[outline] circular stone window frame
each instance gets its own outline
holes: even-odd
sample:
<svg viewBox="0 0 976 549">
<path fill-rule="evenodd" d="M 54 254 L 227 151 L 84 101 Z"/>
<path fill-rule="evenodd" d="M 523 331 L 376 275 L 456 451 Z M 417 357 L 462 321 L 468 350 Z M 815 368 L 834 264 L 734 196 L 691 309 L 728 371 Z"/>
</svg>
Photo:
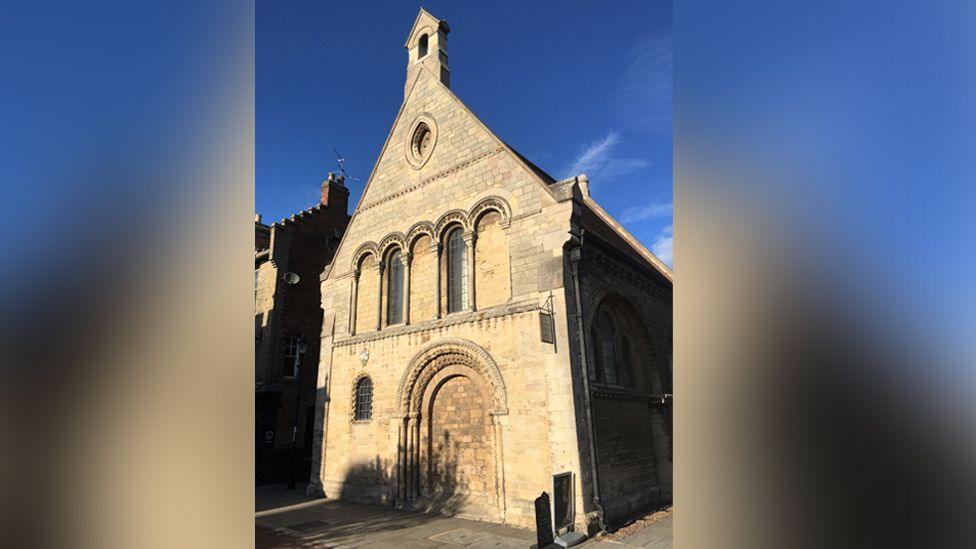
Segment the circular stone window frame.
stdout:
<svg viewBox="0 0 976 549">
<path fill-rule="evenodd" d="M 408 138 L 405 142 L 405 156 L 408 163 L 415 169 L 420 169 L 428 162 L 437 143 L 438 134 L 437 125 L 433 118 L 426 114 L 422 114 L 415 119 L 411 126 L 408 134 Z M 419 155 L 414 152 L 414 143 L 421 125 L 425 125 L 431 134 L 430 144 L 428 149 L 424 155 Z"/>
</svg>

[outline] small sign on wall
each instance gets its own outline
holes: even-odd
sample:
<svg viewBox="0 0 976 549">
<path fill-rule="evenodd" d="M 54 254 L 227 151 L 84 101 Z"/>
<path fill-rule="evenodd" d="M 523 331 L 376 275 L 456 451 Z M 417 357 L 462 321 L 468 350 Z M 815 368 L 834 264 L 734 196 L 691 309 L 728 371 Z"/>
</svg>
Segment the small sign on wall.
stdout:
<svg viewBox="0 0 976 549">
<path fill-rule="evenodd" d="M 555 343 L 554 324 L 552 315 L 545 312 L 540 312 L 539 318 L 540 320 L 540 329 L 541 341 L 545 343 Z"/>
</svg>

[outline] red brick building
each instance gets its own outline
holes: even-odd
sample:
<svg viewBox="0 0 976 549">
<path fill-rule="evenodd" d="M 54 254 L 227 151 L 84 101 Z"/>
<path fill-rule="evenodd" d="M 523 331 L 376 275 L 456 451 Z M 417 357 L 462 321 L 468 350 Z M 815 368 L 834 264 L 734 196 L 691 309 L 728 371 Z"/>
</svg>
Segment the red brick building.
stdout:
<svg viewBox="0 0 976 549">
<path fill-rule="evenodd" d="M 342 179 L 330 175 L 323 185 L 319 204 L 268 226 L 257 216 L 255 222 L 255 344 L 256 485 L 308 479 L 322 317 L 319 278 L 329 265 L 350 218 L 347 212 L 349 192 Z"/>
</svg>

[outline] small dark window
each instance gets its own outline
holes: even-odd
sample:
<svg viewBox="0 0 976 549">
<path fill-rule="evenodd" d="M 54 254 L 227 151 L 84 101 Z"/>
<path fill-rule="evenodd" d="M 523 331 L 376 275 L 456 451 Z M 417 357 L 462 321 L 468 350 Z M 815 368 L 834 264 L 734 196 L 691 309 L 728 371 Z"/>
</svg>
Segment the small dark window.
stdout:
<svg viewBox="0 0 976 549">
<path fill-rule="evenodd" d="M 301 336 L 287 335 L 285 339 L 285 351 L 282 375 L 292 377 L 297 377 L 301 361 L 301 356 L 304 351 L 304 347 Z"/>
<path fill-rule="evenodd" d="M 418 59 L 426 56 L 428 52 L 428 34 L 424 34 L 419 38 L 418 45 Z"/>
<path fill-rule="evenodd" d="M 355 420 L 367 420 L 371 419 L 372 398 L 372 382 L 368 377 L 364 377 L 357 382 L 355 400 Z"/>
<path fill-rule="evenodd" d="M 401 253 L 398 249 L 389 255 L 387 271 L 388 273 L 387 315 L 387 324 L 391 325 L 403 322 L 403 265 L 401 259 Z"/>
<path fill-rule="evenodd" d="M 468 291 L 468 280 L 465 244 L 461 228 L 457 228 L 450 232 L 447 241 L 447 266 L 448 312 L 451 313 L 465 310 L 468 305 L 467 295 Z"/>
</svg>

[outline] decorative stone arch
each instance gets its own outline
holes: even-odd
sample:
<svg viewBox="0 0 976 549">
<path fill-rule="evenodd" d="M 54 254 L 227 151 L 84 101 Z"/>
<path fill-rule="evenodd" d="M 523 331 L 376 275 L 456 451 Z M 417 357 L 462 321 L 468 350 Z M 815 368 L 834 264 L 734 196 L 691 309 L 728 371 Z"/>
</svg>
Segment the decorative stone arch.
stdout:
<svg viewBox="0 0 976 549">
<path fill-rule="evenodd" d="M 412 248 L 416 239 L 423 235 L 426 235 L 430 237 L 432 241 L 436 241 L 435 230 L 434 226 L 432 223 L 424 221 L 425 222 L 419 222 L 415 224 L 409 229 L 405 238 L 405 243 L 408 249 Z"/>
<path fill-rule="evenodd" d="M 501 217 L 501 226 L 507 229 L 511 221 L 511 210 L 507 202 L 503 198 L 496 196 L 491 196 L 482 199 L 469 209 L 468 216 L 471 227 L 476 227 L 481 216 L 490 211 L 497 211 Z"/>
<path fill-rule="evenodd" d="M 498 516 L 503 520 L 505 516 L 505 491 L 503 461 L 504 426 L 507 422 L 508 409 L 506 388 L 498 365 L 487 351 L 472 341 L 454 338 L 433 342 L 421 348 L 408 363 L 396 391 L 398 412 L 402 419 L 399 430 L 399 446 L 402 450 L 397 459 L 398 468 L 397 495 L 398 506 L 423 498 L 423 465 L 425 461 L 422 444 L 425 426 L 429 423 L 434 399 L 440 387 L 450 379 L 460 376 L 467 377 L 482 394 L 488 404 L 487 414 L 491 417 L 492 425 L 490 432 L 495 472 L 492 495 Z"/>
<path fill-rule="evenodd" d="M 463 339 L 455 338 L 432 342 L 420 349 L 412 358 L 402 376 L 397 391 L 397 401 L 400 412 L 405 415 L 421 412 L 423 394 L 426 387 L 435 376 L 440 369 L 456 364 L 464 365 L 478 373 L 490 391 L 488 397 L 492 403 L 491 413 L 495 415 L 504 415 L 508 413 L 507 394 L 499 367 L 490 354 L 474 342 Z"/>
<path fill-rule="evenodd" d="M 437 242 L 443 242 L 445 231 L 456 224 L 461 226 L 465 234 L 470 233 L 471 228 L 467 212 L 460 210 L 452 210 L 442 215 L 435 224 L 435 233 Z"/>
<path fill-rule="evenodd" d="M 376 260 L 379 261 L 379 256 L 377 246 L 374 242 L 365 242 L 353 253 L 350 270 L 358 270 L 363 259 L 368 255 L 373 255 Z"/>
<path fill-rule="evenodd" d="M 646 353 L 656 366 L 663 366 L 659 358 L 653 337 L 648 324 L 641 314 L 632 304 L 630 299 L 618 292 L 610 290 L 606 290 L 599 293 L 592 302 L 593 304 L 584 314 L 584 332 L 588 338 L 597 323 L 599 313 L 606 310 L 618 329 L 631 328 L 630 333 L 639 339 L 630 341 L 632 348 L 632 362 L 633 374 L 640 374 L 648 389 L 654 393 L 662 393 L 662 381 L 657 375 L 653 375 L 648 379 L 643 379 L 644 373 L 639 372 L 637 356 Z M 593 342 L 588 347 L 592 348 Z"/>
<path fill-rule="evenodd" d="M 380 257 L 385 259 L 393 247 L 399 247 L 401 253 L 406 253 L 407 251 L 405 236 L 401 233 L 392 233 L 383 238 L 377 248 Z"/>
</svg>

